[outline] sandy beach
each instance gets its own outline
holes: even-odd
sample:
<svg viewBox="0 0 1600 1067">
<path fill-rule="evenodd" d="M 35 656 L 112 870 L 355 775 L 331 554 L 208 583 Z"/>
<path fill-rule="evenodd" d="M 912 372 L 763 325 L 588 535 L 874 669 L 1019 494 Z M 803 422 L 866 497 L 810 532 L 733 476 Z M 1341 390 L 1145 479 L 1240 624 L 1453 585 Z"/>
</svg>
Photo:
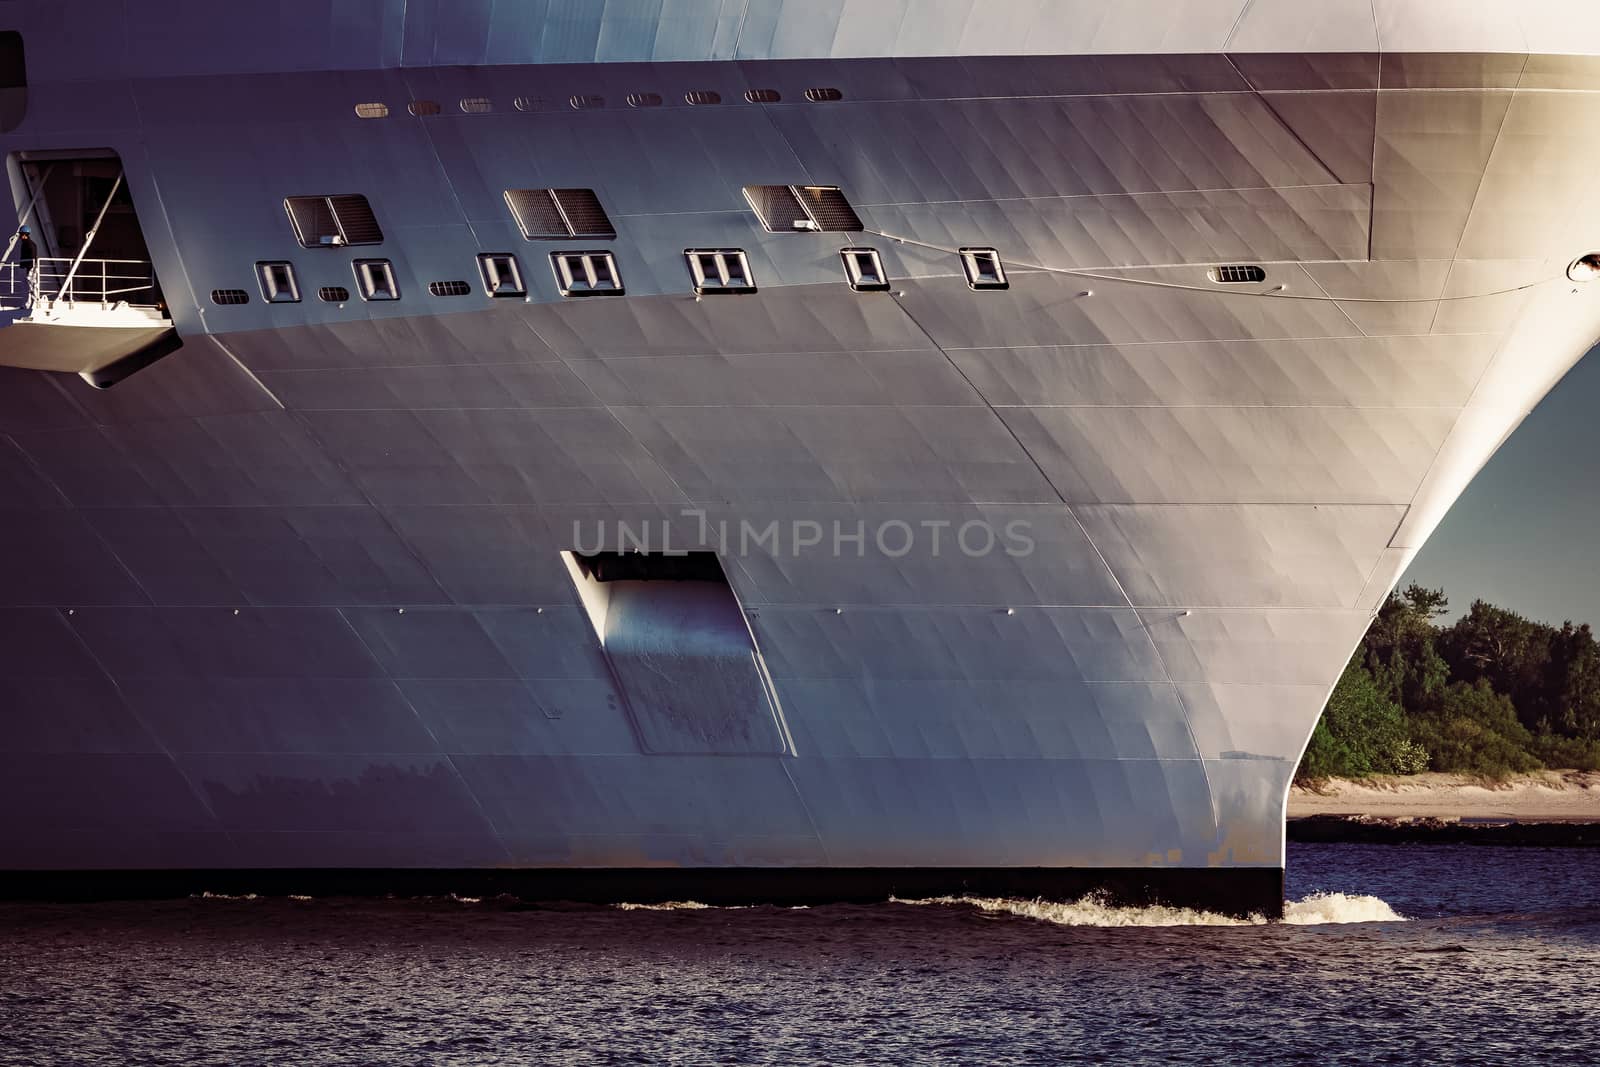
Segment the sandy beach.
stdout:
<svg viewBox="0 0 1600 1067">
<path fill-rule="evenodd" d="M 1297 786 L 1290 791 L 1288 818 L 1336 814 L 1406 818 L 1429 817 L 1441 819 L 1511 819 L 1521 821 L 1600 821 L 1600 772 L 1546 771 L 1514 777 L 1503 783 L 1489 785 L 1468 776 L 1430 772 L 1413 776 L 1376 778 L 1359 781 L 1333 779 L 1314 789 Z"/>
</svg>

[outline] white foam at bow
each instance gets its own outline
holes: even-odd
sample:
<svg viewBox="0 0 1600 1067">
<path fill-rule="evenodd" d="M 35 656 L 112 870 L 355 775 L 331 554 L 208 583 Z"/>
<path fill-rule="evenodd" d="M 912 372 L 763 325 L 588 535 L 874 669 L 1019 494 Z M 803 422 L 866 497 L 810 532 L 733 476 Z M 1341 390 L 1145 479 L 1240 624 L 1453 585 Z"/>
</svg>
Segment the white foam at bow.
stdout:
<svg viewBox="0 0 1600 1067">
<path fill-rule="evenodd" d="M 897 903 L 917 905 L 967 905 L 990 913 L 1005 913 L 1067 926 L 1122 927 L 1221 926 L 1265 925 L 1268 921 L 1260 915 L 1241 918 L 1193 909 L 1157 905 L 1134 907 L 1111 904 L 1103 896 L 1092 895 L 1070 903 L 982 897 L 942 897 L 919 900 L 893 900 Z M 1315 925 L 1327 923 L 1398 922 L 1406 919 L 1377 897 L 1336 893 L 1317 893 L 1298 901 L 1286 901 L 1283 923 L 1294 925 Z"/>
</svg>

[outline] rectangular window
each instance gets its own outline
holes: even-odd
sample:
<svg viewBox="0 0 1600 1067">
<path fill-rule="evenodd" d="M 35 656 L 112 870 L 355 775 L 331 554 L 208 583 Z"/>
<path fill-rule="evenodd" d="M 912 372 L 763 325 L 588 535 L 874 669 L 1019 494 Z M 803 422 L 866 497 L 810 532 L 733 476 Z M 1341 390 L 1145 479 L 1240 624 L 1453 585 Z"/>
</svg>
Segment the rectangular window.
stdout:
<svg viewBox="0 0 1600 1067">
<path fill-rule="evenodd" d="M 285 262 L 257 262 L 256 267 L 259 284 L 263 299 L 270 303 L 289 302 L 300 302 L 301 298 L 292 264 Z"/>
<path fill-rule="evenodd" d="M 504 191 L 505 200 L 525 238 L 532 240 L 583 238 L 615 240 L 616 232 L 597 196 L 592 189 L 525 189 Z"/>
<path fill-rule="evenodd" d="M 400 296 L 391 263 L 387 260 L 356 260 L 352 264 L 360 293 L 365 300 L 374 301 L 398 300 Z"/>
<path fill-rule="evenodd" d="M 731 293 L 751 293 L 756 291 L 745 251 L 736 249 L 690 249 L 685 251 L 696 293 L 700 295 Z"/>
<path fill-rule="evenodd" d="M 865 227 L 838 187 L 830 186 L 746 186 L 743 192 L 767 231 L 776 233 L 797 232 L 861 232 Z"/>
<path fill-rule="evenodd" d="M 963 248 L 959 250 L 968 284 L 973 290 L 1005 290 L 1009 286 L 998 250 L 990 248 Z"/>
<path fill-rule="evenodd" d="M 552 265 L 562 297 L 573 297 L 603 295 L 624 295 L 624 288 L 612 253 L 603 251 L 559 252 L 551 254 Z"/>
<path fill-rule="evenodd" d="M 520 265 L 515 255 L 507 253 L 487 253 L 478 255 L 480 272 L 486 291 L 491 297 L 525 297 L 527 290 L 520 272 Z"/>
<path fill-rule="evenodd" d="M 299 243 L 305 248 L 319 248 L 383 243 L 383 235 L 366 197 L 360 193 L 329 196 L 303 196 L 286 198 L 284 204 Z"/>
<path fill-rule="evenodd" d="M 845 248 L 840 251 L 849 283 L 852 289 L 859 292 L 880 291 L 888 291 L 890 285 L 877 250 L 870 248 Z"/>
</svg>

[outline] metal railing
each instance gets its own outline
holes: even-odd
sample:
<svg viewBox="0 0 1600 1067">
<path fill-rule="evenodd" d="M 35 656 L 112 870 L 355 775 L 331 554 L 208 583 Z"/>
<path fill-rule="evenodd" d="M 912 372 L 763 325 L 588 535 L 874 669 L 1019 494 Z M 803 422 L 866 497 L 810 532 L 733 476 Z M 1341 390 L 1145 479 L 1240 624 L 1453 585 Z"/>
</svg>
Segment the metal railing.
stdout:
<svg viewBox="0 0 1600 1067">
<path fill-rule="evenodd" d="M 153 307 L 158 304 L 153 265 L 148 261 L 109 259 L 81 259 L 42 257 L 34 262 L 31 272 L 18 262 L 0 263 L 0 303 L 4 308 L 52 306 L 56 303 L 77 304 L 97 304 L 104 308 L 123 302 L 131 306 Z"/>
<path fill-rule="evenodd" d="M 15 262 L 0 263 L 0 310 L 14 310 L 26 307 L 30 298 L 30 284 L 27 272 L 22 269 L 22 264 Z"/>
<path fill-rule="evenodd" d="M 122 301 L 132 306 L 142 306 L 133 294 L 146 293 L 149 297 L 143 306 L 154 306 L 156 302 L 155 279 L 152 264 L 148 261 L 109 259 L 81 259 L 73 271 L 74 260 L 66 258 L 40 258 L 36 262 L 30 290 L 36 303 L 40 299 L 73 303 L 98 303 L 105 307 Z"/>
</svg>

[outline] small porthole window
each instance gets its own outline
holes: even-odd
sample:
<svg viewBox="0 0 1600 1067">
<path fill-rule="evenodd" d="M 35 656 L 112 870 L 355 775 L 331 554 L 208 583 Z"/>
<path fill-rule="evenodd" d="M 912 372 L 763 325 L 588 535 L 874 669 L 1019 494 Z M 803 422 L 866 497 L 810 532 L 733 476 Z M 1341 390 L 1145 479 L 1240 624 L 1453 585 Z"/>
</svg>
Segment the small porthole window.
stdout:
<svg viewBox="0 0 1600 1067">
<path fill-rule="evenodd" d="M 1266 271 L 1258 265 L 1228 265 L 1212 268 L 1209 272 L 1209 276 L 1213 282 L 1221 284 L 1238 284 L 1259 283 L 1266 280 Z"/>
<path fill-rule="evenodd" d="M 569 97 L 569 103 L 572 108 L 578 110 L 605 108 L 605 100 L 603 96 L 588 94 L 580 94 Z"/>
<path fill-rule="evenodd" d="M 841 250 L 841 255 L 850 287 L 855 291 L 864 292 L 887 291 L 890 287 L 878 250 L 871 248 L 846 248 Z"/>
<path fill-rule="evenodd" d="M 480 97 L 460 99 L 459 104 L 460 110 L 467 114 L 485 114 L 493 111 L 492 99 Z"/>
<path fill-rule="evenodd" d="M 420 117 L 437 115 L 441 113 L 441 107 L 437 102 L 430 100 L 413 100 L 408 105 L 408 112 L 413 116 Z"/>
<path fill-rule="evenodd" d="M 1600 280 L 1600 251 L 1582 257 L 1577 260 L 1569 267 L 1568 276 L 1572 281 L 1581 282 L 1588 282 Z"/>
<path fill-rule="evenodd" d="M 624 295 L 624 289 L 612 253 L 602 250 L 552 253 L 550 259 L 562 297 L 575 297 L 609 295 Z"/>
<path fill-rule="evenodd" d="M 973 290 L 1003 290 L 1009 287 L 1001 258 L 997 250 L 990 248 L 961 248 L 959 252 L 968 284 Z"/>
<path fill-rule="evenodd" d="M 353 268 L 360 293 L 366 301 L 383 301 L 398 300 L 400 296 L 391 262 L 387 260 L 374 259 L 353 261 Z"/>
<path fill-rule="evenodd" d="M 842 100 L 843 94 L 839 89 L 830 87 L 816 87 L 807 89 L 804 94 L 806 99 L 811 102 L 836 102 Z"/>
<path fill-rule="evenodd" d="M 660 107 L 663 103 L 661 94 L 650 92 L 629 94 L 626 100 L 629 107 L 638 108 Z"/>
<path fill-rule="evenodd" d="M 713 105 L 722 104 L 721 94 L 712 90 L 694 90 L 686 93 L 686 102 L 692 106 Z"/>
<path fill-rule="evenodd" d="M 362 119 L 379 119 L 388 117 L 389 109 L 386 104 L 379 102 L 368 102 L 355 105 L 355 114 Z"/>
<path fill-rule="evenodd" d="M 342 286 L 325 286 L 318 289 L 318 296 L 320 301 L 330 303 L 342 304 L 350 300 L 350 291 Z"/>
<path fill-rule="evenodd" d="M 738 249 L 687 249 L 685 253 L 696 294 L 754 293 L 756 289 L 745 252 Z"/>
<path fill-rule="evenodd" d="M 777 103 L 782 99 L 780 91 L 773 89 L 751 89 L 744 94 L 747 101 L 751 103 L 764 104 Z"/>
<path fill-rule="evenodd" d="M 211 299 L 214 304 L 226 306 L 249 304 L 249 294 L 243 289 L 216 289 L 211 292 Z"/>
<path fill-rule="evenodd" d="M 285 262 L 257 262 L 256 268 L 259 285 L 263 299 L 270 303 L 299 303 L 301 298 L 292 264 Z"/>
<path fill-rule="evenodd" d="M 518 96 L 513 99 L 513 105 L 516 110 L 520 112 L 530 112 L 537 111 L 541 108 L 543 103 L 542 98 L 534 96 Z"/>
<path fill-rule="evenodd" d="M 472 288 L 468 282 L 462 280 L 430 281 L 428 288 L 429 294 L 438 297 L 453 297 L 466 296 L 471 293 Z"/>
<path fill-rule="evenodd" d="M 520 272 L 520 265 L 515 255 L 508 253 L 485 253 L 478 256 L 481 276 L 487 293 L 496 298 L 526 296 L 526 288 Z"/>
</svg>

